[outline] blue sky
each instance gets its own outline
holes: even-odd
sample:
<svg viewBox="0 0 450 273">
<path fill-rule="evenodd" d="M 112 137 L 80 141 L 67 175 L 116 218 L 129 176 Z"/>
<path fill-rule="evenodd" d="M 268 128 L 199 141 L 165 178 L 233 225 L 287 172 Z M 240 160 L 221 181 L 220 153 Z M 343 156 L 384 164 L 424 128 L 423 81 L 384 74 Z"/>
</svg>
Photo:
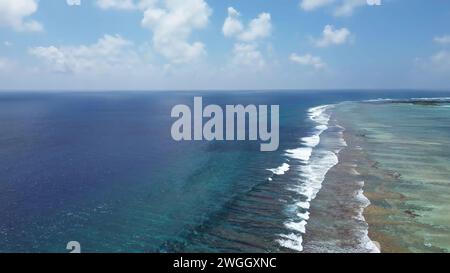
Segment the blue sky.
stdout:
<svg viewBox="0 0 450 273">
<path fill-rule="evenodd" d="M 108 90 L 227 89 L 306 89 L 383 88 L 450 89 L 450 1 L 434 0 L 214 0 L 0 0 L 0 90 Z"/>
</svg>

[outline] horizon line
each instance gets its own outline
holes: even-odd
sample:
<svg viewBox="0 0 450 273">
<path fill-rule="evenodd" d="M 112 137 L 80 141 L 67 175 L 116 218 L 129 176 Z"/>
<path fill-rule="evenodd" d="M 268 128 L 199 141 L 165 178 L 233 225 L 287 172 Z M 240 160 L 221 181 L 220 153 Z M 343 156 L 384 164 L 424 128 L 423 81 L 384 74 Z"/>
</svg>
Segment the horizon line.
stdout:
<svg viewBox="0 0 450 273">
<path fill-rule="evenodd" d="M 450 88 L 334 88 L 336 89 L 330 88 L 282 88 L 258 89 L 217 89 L 211 88 L 213 89 L 0 89 L 1 93 L 21 92 L 46 93 L 79 92 L 118 92 L 269 92 L 278 91 L 301 92 L 333 91 L 381 91 L 410 91 L 417 92 L 415 91 L 436 92 L 450 92 Z"/>
</svg>

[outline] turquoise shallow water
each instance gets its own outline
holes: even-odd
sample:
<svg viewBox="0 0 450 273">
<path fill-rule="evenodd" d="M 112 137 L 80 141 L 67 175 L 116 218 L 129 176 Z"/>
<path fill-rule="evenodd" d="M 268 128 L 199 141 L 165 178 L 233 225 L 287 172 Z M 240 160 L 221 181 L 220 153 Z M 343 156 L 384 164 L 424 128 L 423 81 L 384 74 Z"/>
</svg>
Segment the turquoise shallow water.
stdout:
<svg viewBox="0 0 450 273">
<path fill-rule="evenodd" d="M 450 252 L 450 206 L 449 202 L 450 188 L 450 111 L 448 103 L 432 104 L 428 103 L 386 102 L 350 103 L 339 105 L 336 110 L 340 120 L 344 121 L 349 130 L 362 140 L 361 145 L 371 163 L 359 166 L 359 171 L 363 173 L 367 195 L 371 200 L 373 205 L 367 218 L 372 232 L 377 239 L 384 240 L 388 251 L 435 252 Z"/>
<path fill-rule="evenodd" d="M 20 93 L 8 92 L 0 93 L 0 223 L 0 252 L 65 252 L 67 241 L 79 241 L 84 252 L 293 252 L 302 250 L 303 234 L 308 231 L 309 206 L 314 203 L 326 171 L 336 162 L 336 151 L 342 148 L 339 127 L 321 128 L 326 122 L 327 112 L 317 108 L 311 112 L 311 108 L 321 105 L 383 97 L 410 97 L 412 92 L 396 91 L 373 92 L 339 91 L 287 91 L 253 92 L 182 92 Z M 170 117 L 171 108 L 177 104 L 192 104 L 194 96 L 203 96 L 204 104 L 257 104 L 280 105 L 280 146 L 278 152 L 260 153 L 258 143 L 174 142 L 170 136 L 170 128 L 173 121 Z M 414 96 L 442 96 L 446 93 L 416 92 Z M 318 132 L 323 131 L 322 139 L 317 143 Z M 334 243 L 324 236 L 323 241 Z"/>
</svg>

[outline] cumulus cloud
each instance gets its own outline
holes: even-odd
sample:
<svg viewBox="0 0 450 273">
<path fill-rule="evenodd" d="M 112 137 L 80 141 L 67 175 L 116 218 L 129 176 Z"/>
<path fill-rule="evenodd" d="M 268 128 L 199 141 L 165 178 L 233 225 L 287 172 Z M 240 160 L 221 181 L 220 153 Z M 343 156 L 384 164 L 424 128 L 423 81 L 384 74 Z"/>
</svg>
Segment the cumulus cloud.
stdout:
<svg viewBox="0 0 450 273">
<path fill-rule="evenodd" d="M 35 13 L 38 9 L 38 0 L 0 0 L 0 27 L 9 27 L 16 31 L 42 31 L 43 29 L 42 25 L 38 22 L 34 20 L 26 18 Z"/>
<path fill-rule="evenodd" d="M 72 6 L 80 6 L 81 4 L 81 0 L 66 0 L 67 5 Z"/>
<path fill-rule="evenodd" d="M 253 19 L 249 24 L 246 30 L 245 30 L 240 34 L 238 38 L 243 41 L 256 41 L 254 40 L 265 38 L 270 36 L 272 31 L 271 16 L 269 13 L 260 13 L 257 18 Z"/>
<path fill-rule="evenodd" d="M 249 66 L 253 68 L 259 69 L 265 66 L 265 60 L 259 48 L 258 42 L 270 36 L 272 31 L 271 15 L 268 13 L 261 13 L 255 18 L 250 21 L 246 27 L 240 19 L 240 13 L 232 7 L 228 7 L 228 15 L 223 25 L 222 30 L 225 37 L 236 39 L 233 50 L 233 57 L 232 64 L 240 66 Z"/>
<path fill-rule="evenodd" d="M 138 10 L 143 12 L 142 26 L 152 31 L 153 35 L 153 46 L 156 51 L 166 58 L 172 63 L 186 63 L 191 62 L 206 54 L 206 49 L 204 44 L 198 41 L 190 42 L 189 39 L 194 30 L 205 28 L 209 22 L 212 11 L 205 0 L 108 0 L 97 0 L 97 5 L 103 9 L 132 10 Z"/>
<path fill-rule="evenodd" d="M 204 0 L 166 0 L 162 5 L 151 5 L 148 4 L 144 12 L 144 17 L 142 20 L 142 26 L 149 29 L 153 32 L 153 43 L 155 50 L 174 63 L 185 63 L 190 62 L 206 54 L 205 46 L 201 41 L 189 42 L 189 38 L 192 32 L 197 29 L 201 29 L 206 27 L 209 21 L 212 11 L 208 5 Z"/>
<path fill-rule="evenodd" d="M 131 49 L 132 43 L 118 35 L 105 35 L 92 45 L 69 46 L 55 47 L 57 46 L 39 47 L 35 47 L 28 49 L 30 54 L 40 59 L 54 71 L 64 73 L 73 73 L 94 72 L 105 71 L 112 68 L 121 68 L 126 69 L 133 68 L 135 64 L 139 62 L 139 58 L 135 52 Z"/>
<path fill-rule="evenodd" d="M 308 66 L 312 67 L 317 70 L 321 69 L 326 68 L 326 63 L 324 63 L 320 57 L 314 56 L 310 54 L 300 55 L 294 53 L 290 55 L 289 59 L 293 62 L 304 66 Z"/>
<path fill-rule="evenodd" d="M 442 36 L 439 36 L 434 38 L 434 42 L 438 44 L 445 45 L 450 45 L 450 35 L 446 35 Z"/>
<path fill-rule="evenodd" d="M 242 23 L 239 19 L 240 13 L 232 7 L 228 7 L 228 16 L 225 21 L 222 30 L 225 37 L 232 37 L 237 35 L 243 32 L 244 28 L 243 24 Z"/>
<path fill-rule="evenodd" d="M 318 47 L 327 47 L 331 45 L 340 45 L 345 43 L 349 40 L 351 33 L 347 28 L 335 29 L 334 26 L 330 25 L 326 25 L 324 28 L 321 38 L 315 41 L 315 45 Z"/>
<path fill-rule="evenodd" d="M 244 28 L 243 23 L 239 19 L 240 13 L 232 7 L 228 7 L 228 16 L 225 21 L 222 29 L 225 36 L 231 38 L 229 37 L 234 37 L 242 41 L 246 42 L 250 42 L 265 38 L 270 36 L 272 31 L 271 15 L 268 13 L 261 13 L 255 18 L 250 21 L 247 27 Z"/>
</svg>

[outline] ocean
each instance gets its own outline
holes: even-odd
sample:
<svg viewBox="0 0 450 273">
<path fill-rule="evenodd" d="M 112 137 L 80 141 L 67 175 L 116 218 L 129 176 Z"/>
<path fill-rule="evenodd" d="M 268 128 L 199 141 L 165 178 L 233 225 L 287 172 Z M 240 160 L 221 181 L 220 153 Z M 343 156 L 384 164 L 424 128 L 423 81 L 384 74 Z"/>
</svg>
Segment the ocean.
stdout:
<svg viewBox="0 0 450 273">
<path fill-rule="evenodd" d="M 0 244 L 0 252 L 68 252 L 65 247 L 69 241 L 79 241 L 83 252 L 211 252 L 371 252 L 379 250 L 369 238 L 368 226 L 362 214 L 351 228 L 360 227 L 354 232 L 348 232 L 341 238 L 352 237 L 355 243 L 338 247 L 333 237 L 340 226 L 326 217 L 327 212 L 339 209 L 328 203 L 331 199 L 325 196 L 332 190 L 323 188 L 324 180 L 339 163 L 339 155 L 349 144 L 345 136 L 345 127 L 336 122 L 332 113 L 335 104 L 347 101 L 361 101 L 381 98 L 404 99 L 415 97 L 449 97 L 449 93 L 430 91 L 355 91 L 336 90 L 332 91 L 237 91 L 85 92 L 0 92 Z M 179 104 L 192 105 L 194 96 L 202 96 L 204 104 L 280 105 L 280 146 L 277 152 L 260 152 L 258 143 L 244 141 L 228 142 L 209 142 L 203 141 L 175 142 L 170 135 L 173 120 L 170 115 L 173 106 Z M 353 122 L 356 129 L 358 120 L 347 114 L 344 120 Z M 346 199 L 339 199 L 342 209 L 346 204 Z M 426 246 L 437 242 L 435 238 L 427 241 Z M 439 126 L 432 126 L 433 130 L 439 131 Z M 394 233 L 403 232 L 394 228 Z"/>
</svg>

